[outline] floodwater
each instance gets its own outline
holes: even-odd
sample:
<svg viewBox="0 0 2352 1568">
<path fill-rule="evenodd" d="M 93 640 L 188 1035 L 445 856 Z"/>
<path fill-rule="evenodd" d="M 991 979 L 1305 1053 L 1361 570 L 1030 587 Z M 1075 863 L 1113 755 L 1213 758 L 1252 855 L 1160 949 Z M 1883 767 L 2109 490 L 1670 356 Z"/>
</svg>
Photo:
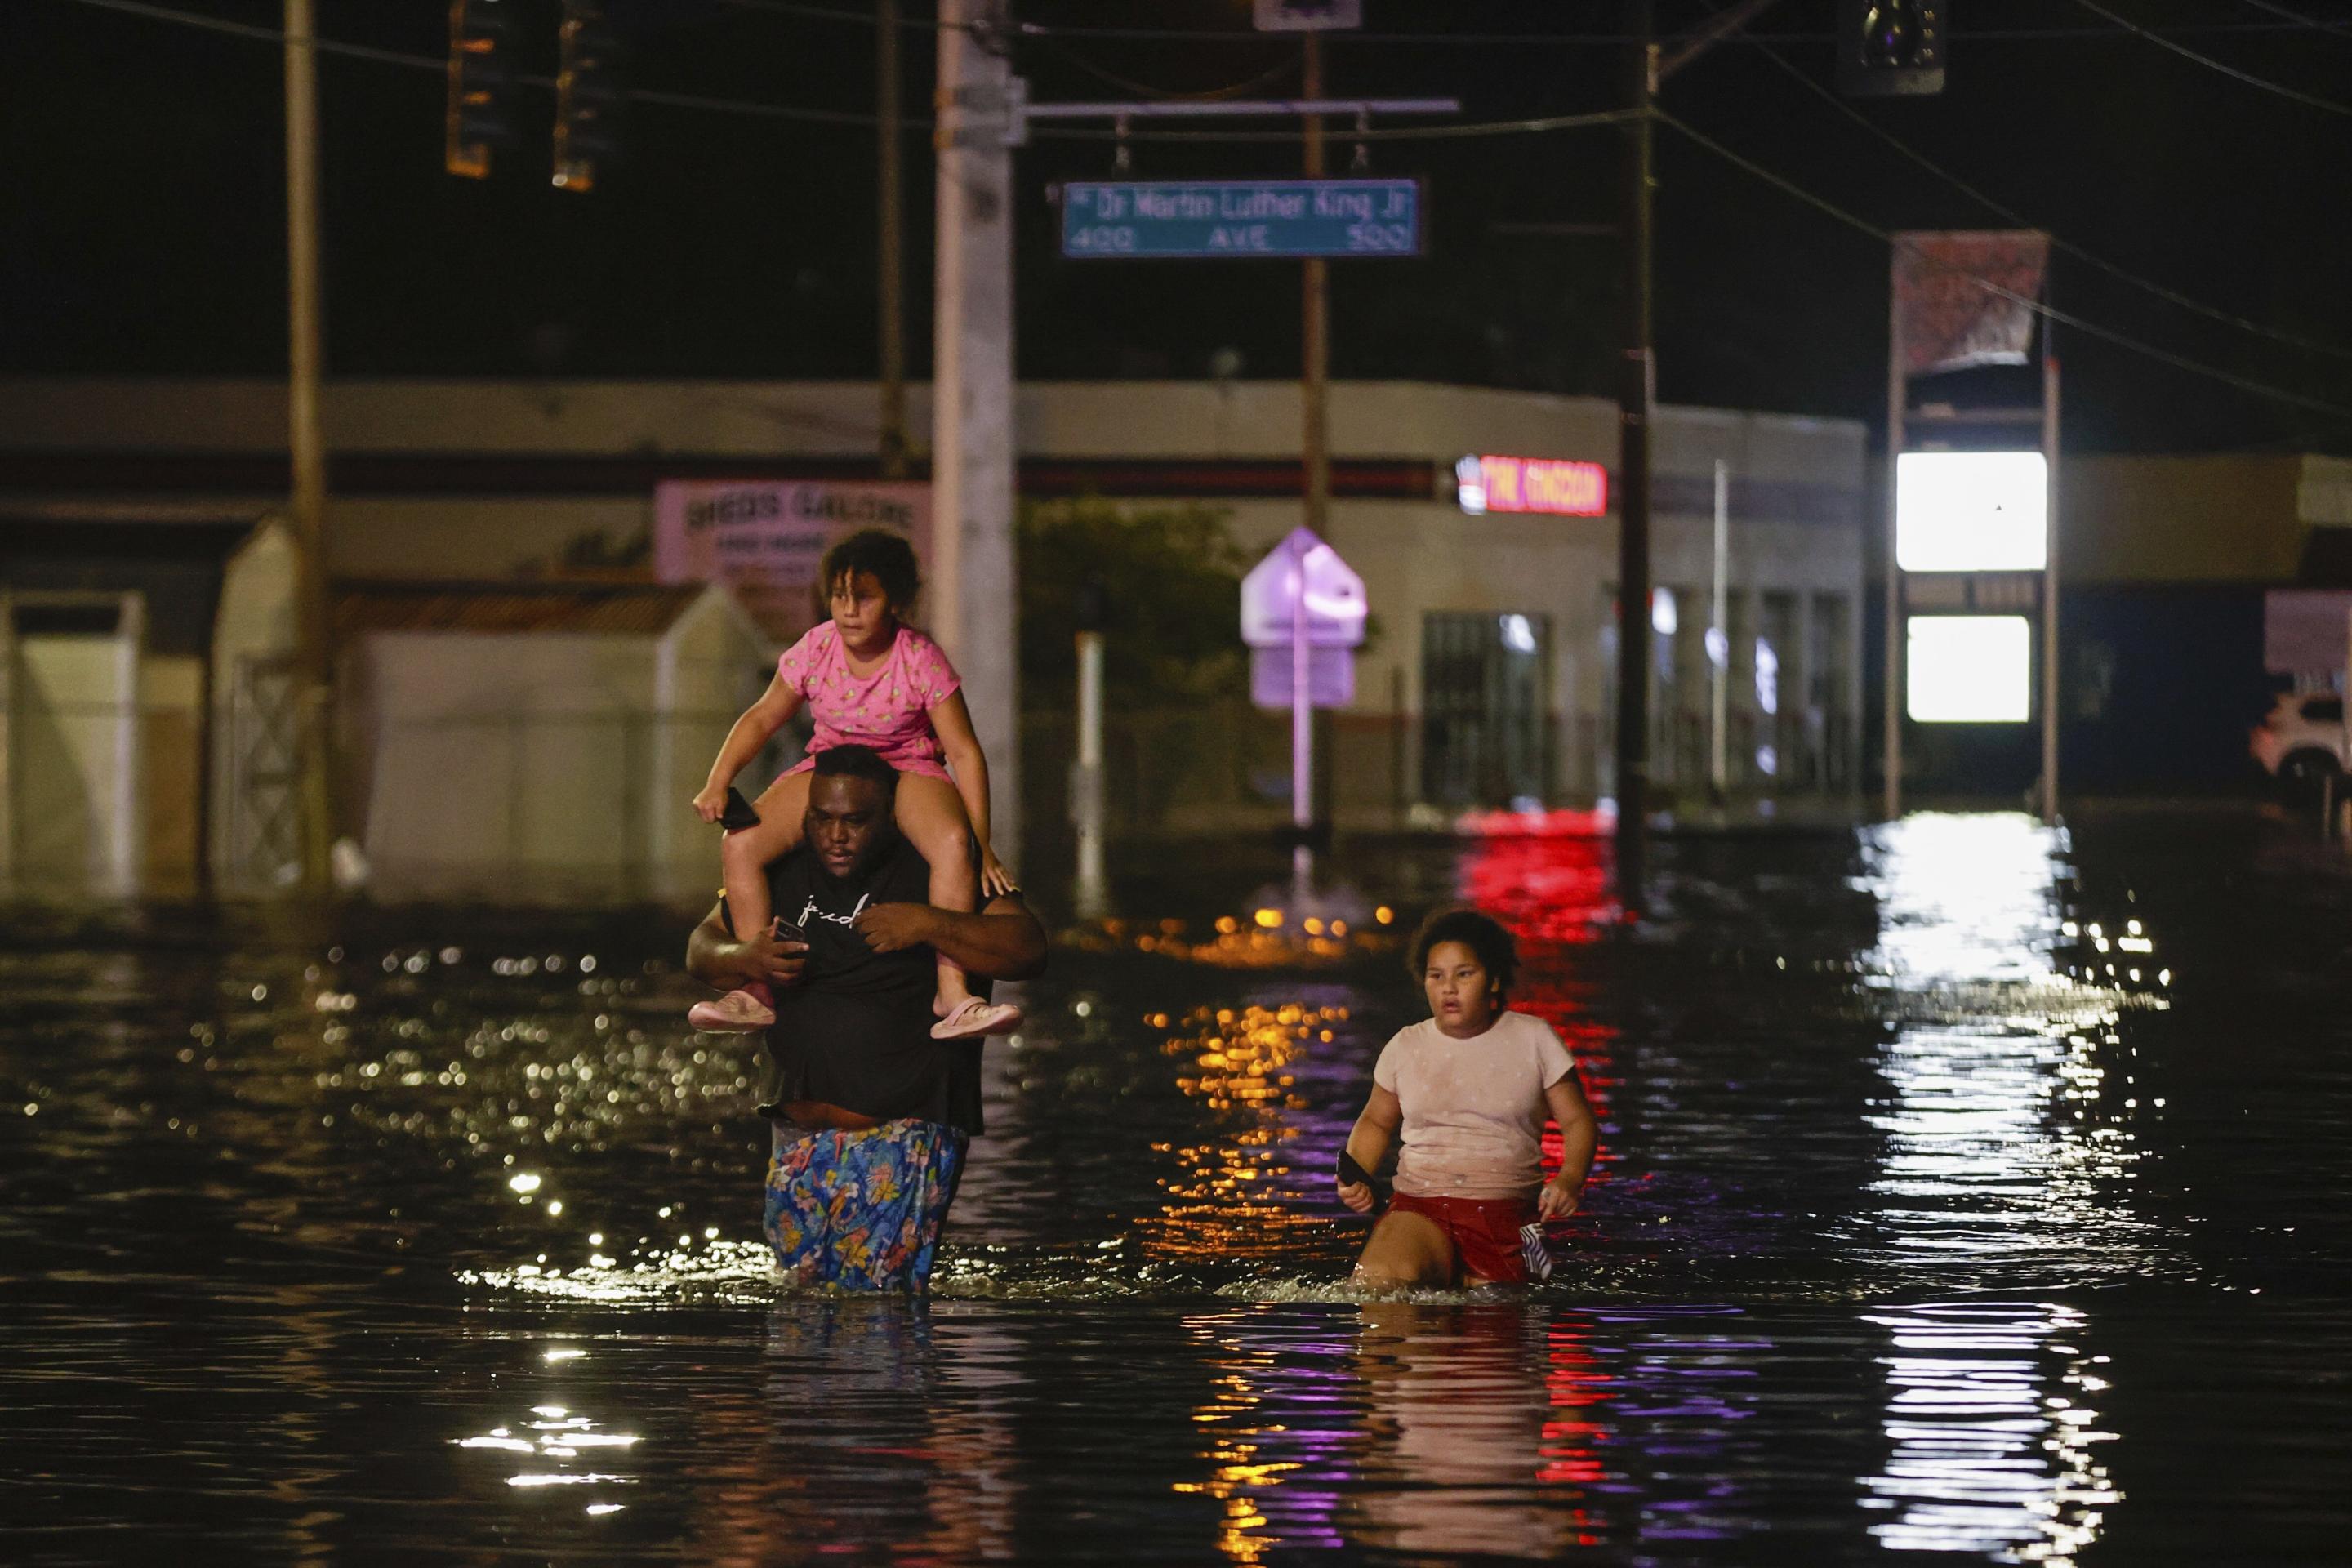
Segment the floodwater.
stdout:
<svg viewBox="0 0 2352 1568">
<path fill-rule="evenodd" d="M 0 971 L 0 1553 L 6 1562 L 555 1563 L 1524 1561 L 2194 1563 L 2345 1562 L 2352 1522 L 2352 880 L 2341 854 L 2252 816 L 2122 816 L 2052 836 L 2021 816 L 1920 816 L 1867 835 L 1679 840 L 1661 847 L 1662 919 L 1631 940 L 1605 934 L 1603 848 L 1585 839 L 1496 839 L 1358 856 L 1355 921 L 1314 935 L 1249 865 L 1140 876 L 1122 891 L 1130 922 L 1059 950 L 1018 1044 L 991 1049 L 989 1117 L 929 1302 L 780 1296 L 758 1238 L 761 1142 L 742 1046 L 688 1034 L 672 917 L 373 910 L 319 923 L 190 908 L 8 915 Z M 1549 1287 L 1363 1301 L 1337 1288 L 1363 1229 L 1335 1204 L 1328 1173 L 1385 1036 L 1415 1015 L 1392 948 L 1406 921 L 1450 897 L 1472 897 L 1516 924 L 1530 963 L 1521 1000 L 1570 1039 L 1605 1129 L 1601 1167 Z"/>
</svg>

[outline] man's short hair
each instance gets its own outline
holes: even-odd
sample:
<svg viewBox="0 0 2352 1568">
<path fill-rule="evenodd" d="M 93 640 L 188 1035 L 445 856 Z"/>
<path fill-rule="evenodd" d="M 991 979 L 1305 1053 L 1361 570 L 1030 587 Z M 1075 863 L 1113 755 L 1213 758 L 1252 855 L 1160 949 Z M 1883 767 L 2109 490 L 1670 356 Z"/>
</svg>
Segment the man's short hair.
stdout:
<svg viewBox="0 0 2352 1568">
<path fill-rule="evenodd" d="M 1456 942 L 1470 947 L 1501 995 L 1507 998 L 1515 982 L 1518 964 L 1516 942 L 1509 931 L 1494 919 L 1474 909 L 1460 907 L 1435 910 L 1421 926 L 1409 945 L 1409 972 L 1417 984 L 1423 980 L 1431 952 L 1441 943 Z"/>
<path fill-rule="evenodd" d="M 855 743 L 836 746 L 815 753 L 814 766 L 814 775 L 862 778 L 877 784 L 887 800 L 894 802 L 898 775 L 897 770 L 873 748 Z"/>
</svg>

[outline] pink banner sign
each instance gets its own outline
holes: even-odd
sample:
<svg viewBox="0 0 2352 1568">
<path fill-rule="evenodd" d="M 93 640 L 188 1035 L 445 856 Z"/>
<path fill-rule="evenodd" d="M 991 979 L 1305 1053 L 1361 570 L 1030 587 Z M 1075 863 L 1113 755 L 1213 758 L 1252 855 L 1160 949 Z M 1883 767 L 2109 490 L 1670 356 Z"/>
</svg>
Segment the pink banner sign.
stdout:
<svg viewBox="0 0 2352 1568">
<path fill-rule="evenodd" d="M 2042 300 L 2048 265 L 2049 237 L 2036 231 L 1946 231 L 1898 233 L 1895 239 L 1893 270 L 1895 329 L 1906 376 L 1912 377 L 1983 366 L 2026 364 L 2032 343 L 2036 304 Z"/>
<path fill-rule="evenodd" d="M 796 639 L 823 615 L 818 581 L 821 558 L 838 540 L 863 528 L 879 528 L 908 537 L 919 560 L 928 564 L 930 539 L 929 487 L 918 483 L 802 481 L 672 480 L 657 483 L 655 499 L 654 562 L 656 575 L 666 583 L 725 580 L 769 637 L 782 645 Z"/>
</svg>

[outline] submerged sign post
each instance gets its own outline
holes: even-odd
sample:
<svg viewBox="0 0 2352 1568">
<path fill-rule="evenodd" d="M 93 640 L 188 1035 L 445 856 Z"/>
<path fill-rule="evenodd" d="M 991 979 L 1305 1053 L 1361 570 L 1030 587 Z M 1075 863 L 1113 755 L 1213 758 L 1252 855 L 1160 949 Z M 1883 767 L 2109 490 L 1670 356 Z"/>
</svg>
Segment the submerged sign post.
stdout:
<svg viewBox="0 0 2352 1568">
<path fill-rule="evenodd" d="M 1262 181 L 1071 183 L 1062 186 L 1063 254 L 1076 259 L 1153 258 L 1412 257 L 1423 251 L 1421 184 L 1413 179 L 1278 179 Z"/>
<path fill-rule="evenodd" d="M 1367 605 L 1361 579 L 1328 543 L 1302 526 L 1294 530 L 1244 578 L 1241 594 L 1241 626 L 1244 640 L 1252 649 L 1253 700 L 1261 708 L 1290 707 L 1293 717 L 1292 818 L 1302 830 L 1311 824 L 1311 707 L 1343 707 L 1353 699 L 1353 650 L 1364 641 Z"/>
</svg>

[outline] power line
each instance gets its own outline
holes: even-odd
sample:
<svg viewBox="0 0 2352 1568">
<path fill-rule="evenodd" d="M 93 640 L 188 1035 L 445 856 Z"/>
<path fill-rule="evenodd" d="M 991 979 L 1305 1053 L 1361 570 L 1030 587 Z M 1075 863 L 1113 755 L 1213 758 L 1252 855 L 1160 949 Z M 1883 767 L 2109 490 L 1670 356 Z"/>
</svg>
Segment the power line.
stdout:
<svg viewBox="0 0 2352 1568">
<path fill-rule="evenodd" d="M 2075 0 L 2082 7 L 2171 52 L 2239 81 L 2273 94 L 2338 116 L 2352 117 L 2352 105 L 2320 97 L 2248 72 L 2210 57 L 2124 17 L 2094 0 Z"/>
<path fill-rule="evenodd" d="M 1340 142 L 1444 140 L 1538 133 L 1621 124 L 1639 118 L 1642 110 L 1629 109 L 1582 114 L 1442 126 L 1359 130 L 1326 129 L 1327 139 Z M 1039 126 L 1030 132 L 1035 140 L 1187 142 L 1297 142 L 1304 133 L 1300 130 L 1216 132 L 1163 132 L 1068 129 Z"/>
<path fill-rule="evenodd" d="M 2272 385 L 2157 347 L 1968 274 L 1978 284 L 2044 317 L 2164 363 L 2272 400 L 2350 419 L 2352 408 Z M 1444 140 L 1546 132 L 1625 123 L 1643 112 L 1630 110 L 1436 127 L 1367 130 L 1341 136 L 1349 141 Z M 872 128 L 879 123 L 876 116 L 639 89 L 628 96 L 646 103 L 808 122 Z M 1709 138 L 1661 109 L 1652 110 L 1654 117 L 1714 154 L 1850 227 L 1892 246 L 1894 236 Z M 284 31 L 131 0 L 72 0 L 75 4 L 278 45 L 289 41 Z M 1296 141 L 1299 132 L 1130 132 L 1045 128 L 1034 132 L 1040 139 L 1215 142 Z M 2129 273 L 2053 236 L 2053 244 L 2178 304 L 2240 327 L 2321 353 L 2341 355 L 2343 351 L 2231 316 Z M 316 52 L 441 73 L 446 62 L 437 58 L 312 37 L 307 42 Z M 2017 222 L 2026 222 L 1864 120 L 1874 133 L 1991 209 Z M 518 84 L 551 89 L 552 79 L 518 75 Z M 929 122 L 905 120 L 903 130 L 929 131 Z M 2116 17 L 2119 25 L 2154 38 L 2147 31 Z M 2111 16 L 2091 0 L 2076 0 L 2094 11 Z M 2352 109 L 2314 100 L 2344 113 Z"/>
<path fill-rule="evenodd" d="M 1299 60 L 1295 58 L 1286 58 L 1273 68 L 1244 81 L 1219 89 L 1192 91 L 1162 89 L 1121 76 L 1095 63 L 1064 43 L 1049 38 L 1043 40 L 1058 56 L 1085 73 L 1113 87 L 1158 102 L 1211 101 L 1244 96 L 1299 68 Z"/>
<path fill-rule="evenodd" d="M 2210 306 L 2127 269 L 2047 229 L 1942 167 L 1892 134 L 1768 46 L 1759 50 L 1773 65 L 1897 153 L 1995 214 L 2020 226 L 2042 229 L 2055 248 L 2174 305 L 2221 323 L 2315 353 L 2352 362 L 2352 349 L 2290 332 Z"/>
<path fill-rule="evenodd" d="M 1432 33 L 1350 29 L 1328 35 L 1333 42 L 1412 46 L 1542 45 L 1610 47 L 1657 41 L 1618 32 L 1550 33 L 1521 32 Z M 1149 42 L 1221 42 L 1262 44 L 1280 36 L 1251 29 L 1160 27 L 1026 22 L 1013 25 L 1019 37 L 1040 39 L 1085 38 Z M 2185 24 L 2158 30 L 2168 36 L 2214 36 L 2344 30 L 2341 26 L 2305 16 L 2280 6 L 2247 0 L 2281 19 L 2266 23 L 2251 22 Z M 722 0 L 736 9 L 872 27 L 877 24 L 875 13 L 801 0 Z M 1972 43 L 2090 40 L 2111 40 L 2116 35 L 2111 27 L 2062 26 L 1971 29 L 1953 34 Z M 1757 40 L 1781 43 L 1830 44 L 1836 35 L 1823 31 L 1796 31 L 1750 36 Z M 963 24 L 943 24 L 935 16 L 902 16 L 897 23 L 900 30 L 931 32 Z"/>
<path fill-rule="evenodd" d="M 2352 25 L 2313 17 L 2266 0 L 2242 0 L 2251 7 L 2313 29 L 2352 37 Z"/>
<path fill-rule="evenodd" d="M 1549 117 L 1438 127 L 1368 130 L 1336 134 L 1349 142 L 1466 138 L 1543 132 L 1618 123 L 1633 117 L 1634 110 Z M 880 123 L 874 114 L 764 103 L 641 88 L 630 90 L 630 99 L 649 104 L 824 125 L 872 128 Z M 282 30 L 215 17 L 137 0 L 69 0 L 73 4 L 284 46 L 288 37 Z M 439 73 L 447 68 L 444 58 L 314 37 L 309 43 L 318 52 Z M 1295 130 L 1257 132 L 1129 132 L 1124 139 L 1135 142 L 1295 142 L 1304 132 Z M 1038 128 L 1032 134 L 1039 140 L 1115 141 L 1122 136 L 1117 130 Z M 519 85 L 552 90 L 552 78 L 519 74 L 509 79 Z M 931 121 L 902 118 L 902 132 L 929 133 L 934 127 Z"/>
<path fill-rule="evenodd" d="M 72 0 L 75 4 L 283 46 L 289 37 L 282 30 L 127 0 Z M 441 71 L 446 70 L 446 59 L 329 40 L 313 37 L 307 41 L 315 53 L 372 60 L 375 62 Z"/>
<path fill-rule="evenodd" d="M 880 123 L 874 114 L 757 102 L 648 89 L 634 89 L 626 95 L 633 100 L 660 107 L 682 108 L 813 124 L 873 128 Z M 233 21 L 133 0 L 69 0 L 73 4 L 284 47 L 289 36 L 279 29 Z M 439 73 L 448 69 L 446 58 L 311 37 L 307 43 L 316 53 Z M 554 78 L 518 73 L 509 79 L 518 85 L 553 90 Z M 901 119 L 902 132 L 929 133 L 932 127 L 929 120 Z"/>
<path fill-rule="evenodd" d="M 1472 32 L 1450 33 L 1337 30 L 1324 36 L 1335 43 L 1412 46 L 1571 46 L 1616 47 L 1669 40 L 1613 32 Z M 1074 37 L 1146 42 L 1206 42 L 1262 43 L 1273 35 L 1251 30 L 1136 26 L 1025 22 L 1015 25 L 1014 31 L 1023 37 Z M 2113 41 L 2119 36 L 2112 27 L 2060 26 L 1971 29 L 1951 35 L 1970 43 Z M 2329 29 L 2326 23 L 2292 21 L 2187 24 L 2156 30 L 2165 36 L 2275 36 Z M 1827 31 L 1790 31 L 1752 36 L 1774 43 L 1829 45 L 1837 42 L 1837 35 Z M 781 8 L 777 0 L 731 0 L 760 8 Z M 906 26 L 938 26 L 915 21 Z"/>
<path fill-rule="evenodd" d="M 2163 363 L 2281 403 L 2352 420 L 2352 407 L 2267 384 L 2180 355 L 2032 299 L 1957 266 L 1937 264 L 1974 282 L 1990 293 L 2009 300 L 2042 317 Z M 1705 150 L 1841 224 L 1892 247 L 1895 242 L 1895 235 L 1713 140 L 1662 109 L 1653 109 L 1654 117 Z"/>
<path fill-rule="evenodd" d="M 818 20 L 835 21 L 871 27 L 878 23 L 876 13 L 808 3 L 800 0 L 722 0 L 725 5 L 737 8 Z M 938 32 L 945 28 L 961 28 L 964 24 L 942 24 L 935 17 L 900 16 L 897 25 L 901 31 Z"/>
</svg>

